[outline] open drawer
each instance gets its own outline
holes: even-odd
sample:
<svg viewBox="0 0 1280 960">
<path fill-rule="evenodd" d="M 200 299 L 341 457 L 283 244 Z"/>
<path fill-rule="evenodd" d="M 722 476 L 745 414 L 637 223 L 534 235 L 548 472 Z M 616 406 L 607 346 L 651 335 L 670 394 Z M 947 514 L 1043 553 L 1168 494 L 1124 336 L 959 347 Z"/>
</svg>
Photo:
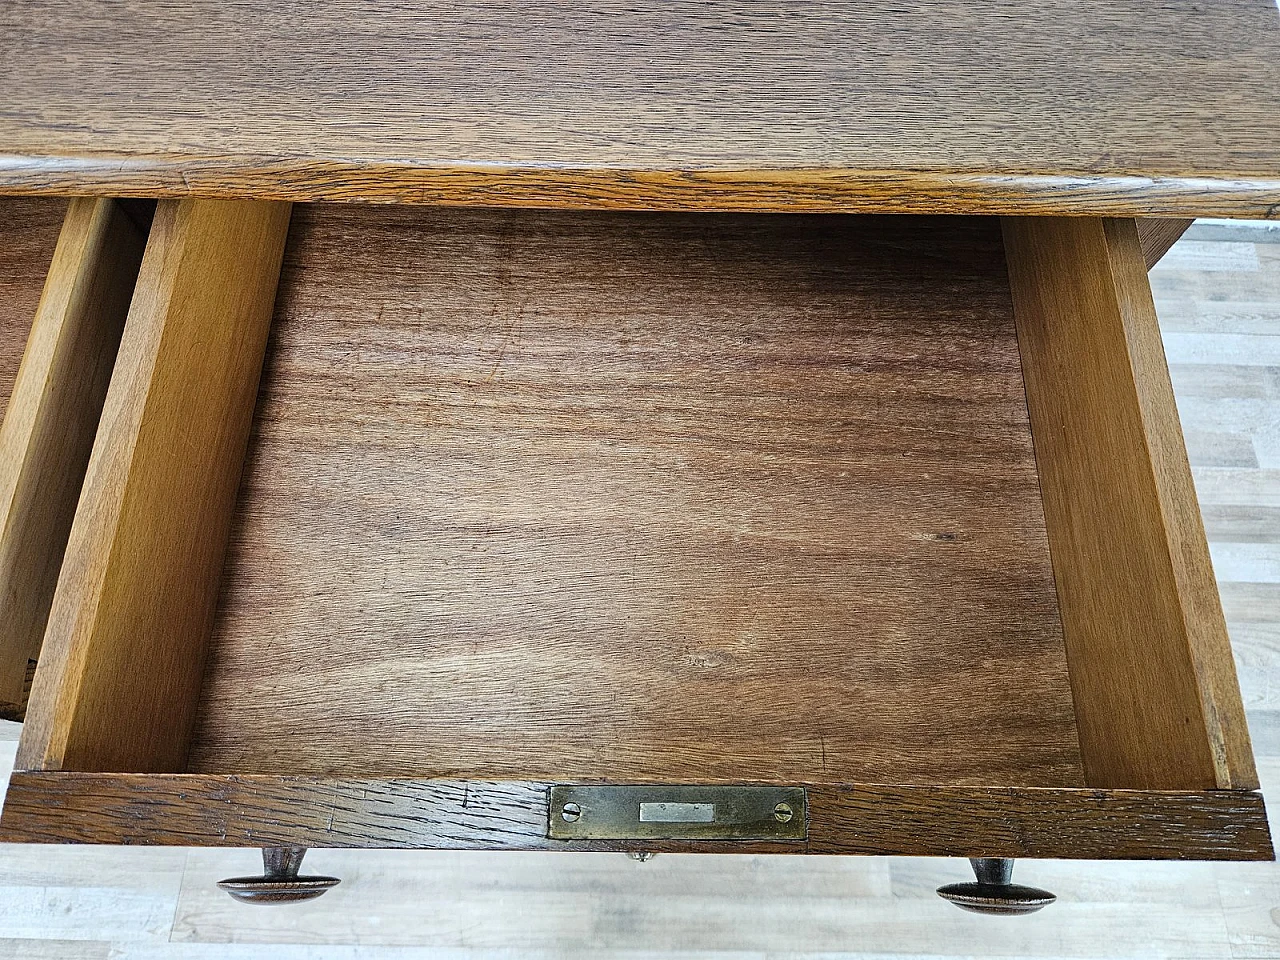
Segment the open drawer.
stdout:
<svg viewBox="0 0 1280 960">
<path fill-rule="evenodd" d="M 1273 855 L 1235 678 L 1133 220 L 623 213 L 297 205 L 244 202 L 160 202 L 53 604 L 2 826 L 5 841 L 238 845 L 1256 859 Z M 726 827 L 705 807 L 773 797 L 766 787 L 797 799 Z M 642 802 L 680 811 L 667 820 L 625 813 Z"/>
<path fill-rule="evenodd" d="M 0 718 L 22 719 L 62 557 L 142 255 L 153 203 L 139 201 L 0 198 L 0 435 Z"/>
</svg>

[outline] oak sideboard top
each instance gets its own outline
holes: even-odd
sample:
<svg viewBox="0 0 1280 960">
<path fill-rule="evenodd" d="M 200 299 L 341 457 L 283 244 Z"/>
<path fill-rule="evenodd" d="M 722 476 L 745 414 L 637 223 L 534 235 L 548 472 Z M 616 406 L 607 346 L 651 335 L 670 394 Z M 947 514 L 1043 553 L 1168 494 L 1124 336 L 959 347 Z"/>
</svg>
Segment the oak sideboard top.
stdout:
<svg viewBox="0 0 1280 960">
<path fill-rule="evenodd" d="M 233 197 L 622 208 L 832 210 L 1269 217 L 1280 215 L 1280 14 L 1273 0 L 984 0 L 853 0 L 811 4 L 768 2 L 541 2 L 347 0 L 295 3 L 34 0 L 0 7 L 0 193 Z"/>
</svg>

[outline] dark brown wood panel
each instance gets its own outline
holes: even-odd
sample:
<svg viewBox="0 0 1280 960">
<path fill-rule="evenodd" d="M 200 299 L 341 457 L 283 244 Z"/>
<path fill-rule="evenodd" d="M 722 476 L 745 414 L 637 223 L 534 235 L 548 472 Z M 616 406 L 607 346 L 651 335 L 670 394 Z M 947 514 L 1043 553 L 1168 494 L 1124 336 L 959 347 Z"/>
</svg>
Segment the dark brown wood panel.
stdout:
<svg viewBox="0 0 1280 960">
<path fill-rule="evenodd" d="M 1072 785 L 1082 776 L 998 225 L 992 220 L 470 211 L 319 205 L 296 212 L 189 766 L 194 772 L 449 776 L 589 780 L 853 780 Z"/>
<path fill-rule="evenodd" d="M 312 847 L 546 850 L 639 850 L 685 852 L 1034 857 L 1048 858 L 1270 860 L 1273 855 L 1262 799 L 1257 793 L 1238 791 L 1173 792 L 1075 789 L 959 788 L 889 785 L 817 785 L 809 787 L 809 839 L 795 842 L 713 841 L 560 841 L 547 838 L 548 783 L 535 782 L 396 780 L 330 780 L 269 776 L 145 775 L 14 773 L 0 823 L 0 840 L 7 842 L 149 844 L 220 846 L 298 845 Z"/>
<path fill-rule="evenodd" d="M 909 5 L 883 0 L 788 5 L 657 0 L 597 4 L 333 0 L 300 8 L 227 0 L 121 6 L 108 0 L 33 0 L 0 9 L 0 189 L 417 202 L 778 209 L 875 209 L 896 211 L 1274 216 L 1280 201 L 1280 151 L 1273 120 L 1280 112 L 1280 19 L 1271 0 L 1048 0 L 1032 5 L 1015 0 L 925 0 Z"/>
<path fill-rule="evenodd" d="M 810 853 L 1094 859 L 1272 860 L 1274 856 L 1262 795 L 1248 791 L 1158 791 L 1111 789 L 966 789 L 909 785 L 869 785 L 846 788 L 821 786 L 810 791 Z"/>
<path fill-rule="evenodd" d="M 67 208 L 67 202 L 56 199 L 0 197 L 0 420 L 5 413 Z"/>
</svg>

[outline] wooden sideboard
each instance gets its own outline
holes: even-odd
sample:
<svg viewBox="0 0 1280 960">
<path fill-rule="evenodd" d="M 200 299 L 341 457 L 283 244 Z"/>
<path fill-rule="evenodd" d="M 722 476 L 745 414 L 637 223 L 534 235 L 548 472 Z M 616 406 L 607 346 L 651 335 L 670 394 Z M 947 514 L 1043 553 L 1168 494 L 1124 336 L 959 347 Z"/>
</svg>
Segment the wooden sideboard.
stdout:
<svg viewBox="0 0 1280 960">
<path fill-rule="evenodd" d="M 307 9 L 223 3 L 113 5 L 38 1 L 0 13 L 0 241 L 0 394 L 12 394 L 0 434 L 0 705 L 26 722 L 0 825 L 4 841 L 263 846 L 268 874 L 227 883 L 251 903 L 310 898 L 334 882 L 298 874 L 307 846 L 970 856 L 979 882 L 941 892 L 973 910 L 1025 913 L 1053 898 L 1009 881 L 1014 857 L 1271 859 L 1273 849 L 1146 274 L 1192 217 L 1280 215 L 1280 15 L 1269 1 L 1138 3 L 924 3 L 564 5 L 325 3 Z"/>
</svg>

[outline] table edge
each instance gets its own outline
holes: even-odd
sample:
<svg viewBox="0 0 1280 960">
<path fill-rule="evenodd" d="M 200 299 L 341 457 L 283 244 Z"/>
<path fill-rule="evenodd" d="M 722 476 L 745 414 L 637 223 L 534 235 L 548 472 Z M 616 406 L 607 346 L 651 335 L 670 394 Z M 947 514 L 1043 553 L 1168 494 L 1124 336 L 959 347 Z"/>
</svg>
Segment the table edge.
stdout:
<svg viewBox="0 0 1280 960">
<path fill-rule="evenodd" d="M 175 197 L 458 205 L 502 207 L 679 211 L 1121 216 L 1280 219 L 1280 172 L 1255 174 L 1221 173 L 1170 174 L 1137 172 L 1021 171 L 815 167 L 736 167 L 687 165 L 679 167 L 576 166 L 534 163 L 490 165 L 384 159 L 227 155 L 163 154 L 34 155 L 0 152 L 0 195 Z"/>
</svg>

